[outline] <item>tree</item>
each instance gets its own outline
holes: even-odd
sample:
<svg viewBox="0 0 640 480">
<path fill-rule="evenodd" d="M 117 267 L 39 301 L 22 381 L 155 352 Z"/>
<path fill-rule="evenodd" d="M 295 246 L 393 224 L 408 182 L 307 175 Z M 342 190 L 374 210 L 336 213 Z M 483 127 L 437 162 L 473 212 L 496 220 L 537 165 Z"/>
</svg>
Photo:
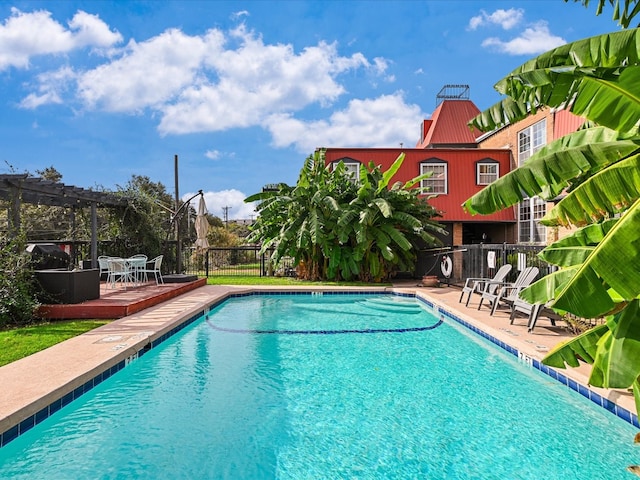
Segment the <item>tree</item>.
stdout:
<svg viewBox="0 0 640 480">
<path fill-rule="evenodd" d="M 576 366 L 583 360 L 593 364 L 589 385 L 608 388 L 633 388 L 637 408 L 640 412 L 640 304 L 640 136 L 637 129 L 640 116 L 640 30 L 634 29 L 589 38 L 559 47 L 527 62 L 497 83 L 496 89 L 507 97 L 471 121 L 471 125 L 486 131 L 520 119 L 541 107 L 569 108 L 572 112 L 588 119 L 584 128 L 549 144 L 534 155 L 521 167 L 509 173 L 464 203 L 468 212 L 487 214 L 518 203 L 526 195 L 551 199 L 561 192 L 567 194 L 542 220 L 547 225 L 562 225 L 578 227 L 574 234 L 545 248 L 540 256 L 560 269 L 535 283 L 520 295 L 530 303 L 541 302 L 560 311 L 569 312 L 584 318 L 607 317 L 606 324 L 588 331 L 550 353 L 542 362 L 555 367 Z M 622 16 L 617 1 L 616 12 L 627 23 L 639 12 L 637 2 L 625 1 Z"/>
<path fill-rule="evenodd" d="M 418 177 L 404 185 L 398 182 L 389 188 L 390 181 L 404 160 L 403 153 L 386 172 L 373 165 L 361 166 L 359 183 L 348 176 L 342 162 L 333 170 L 325 165 L 323 152 L 319 151 L 306 159 L 295 188 L 281 183 L 276 190 L 259 193 L 247 198 L 246 202 L 259 201 L 258 215 L 249 240 L 262 242 L 262 252 L 274 247 L 273 259 L 276 263 L 286 256 L 293 257 L 302 278 L 314 280 L 357 280 L 379 282 L 390 278 L 395 272 L 411 270 L 415 264 L 417 247 L 423 242 L 427 245 L 438 244 L 434 234 L 444 232 L 441 226 L 432 219 L 438 214 L 419 194 L 421 190 L 411 188 L 425 176 Z"/>
<path fill-rule="evenodd" d="M 172 197 L 161 182 L 154 182 L 145 176 L 133 175 L 125 186 L 118 186 L 115 194 L 126 198 L 128 204 L 124 207 L 109 209 L 103 222 L 100 222 L 99 232 L 101 239 L 113 242 L 107 254 L 122 256 L 143 252 L 150 258 L 163 254 L 167 255 L 165 248 L 165 243 L 169 238 L 173 238 L 173 227 L 172 218 L 175 208 Z M 183 215 L 179 218 L 182 223 L 183 232 L 187 232 L 187 215 Z M 167 257 L 162 264 L 171 263 L 172 259 Z"/>
</svg>

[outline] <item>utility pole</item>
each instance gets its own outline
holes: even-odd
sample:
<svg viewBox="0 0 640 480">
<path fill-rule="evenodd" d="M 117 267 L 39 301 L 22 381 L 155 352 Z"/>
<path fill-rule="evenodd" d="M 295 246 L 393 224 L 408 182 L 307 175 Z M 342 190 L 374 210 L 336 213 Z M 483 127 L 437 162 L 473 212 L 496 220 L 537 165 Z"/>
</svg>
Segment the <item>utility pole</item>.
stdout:
<svg viewBox="0 0 640 480">
<path fill-rule="evenodd" d="M 222 208 L 224 212 L 224 216 L 225 228 L 229 229 L 228 228 L 228 211 L 233 207 L 227 206 L 222 207 Z"/>
<path fill-rule="evenodd" d="M 180 234 L 180 222 L 177 213 L 180 209 L 179 196 L 178 168 L 178 156 L 177 153 L 174 157 L 174 164 L 175 186 L 175 209 L 176 215 L 175 219 L 176 223 L 175 225 L 176 245 L 176 273 L 179 274 L 182 272 L 182 254 Z"/>
</svg>

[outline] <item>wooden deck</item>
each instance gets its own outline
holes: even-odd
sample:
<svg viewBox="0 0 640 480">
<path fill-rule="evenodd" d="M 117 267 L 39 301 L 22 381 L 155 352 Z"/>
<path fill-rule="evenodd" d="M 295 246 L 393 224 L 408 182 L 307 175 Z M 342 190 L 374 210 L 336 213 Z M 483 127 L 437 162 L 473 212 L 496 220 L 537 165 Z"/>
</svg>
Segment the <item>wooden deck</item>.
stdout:
<svg viewBox="0 0 640 480">
<path fill-rule="evenodd" d="M 76 304 L 68 304 L 42 305 L 39 310 L 39 315 L 46 319 L 87 319 L 91 318 L 106 319 L 115 319 L 125 317 L 193 290 L 207 284 L 205 277 L 192 282 L 182 283 L 166 283 L 162 285 L 157 285 L 153 282 L 149 282 L 143 285 L 124 288 L 120 286 L 109 288 L 105 282 L 100 282 L 100 299 L 90 300 Z"/>
</svg>

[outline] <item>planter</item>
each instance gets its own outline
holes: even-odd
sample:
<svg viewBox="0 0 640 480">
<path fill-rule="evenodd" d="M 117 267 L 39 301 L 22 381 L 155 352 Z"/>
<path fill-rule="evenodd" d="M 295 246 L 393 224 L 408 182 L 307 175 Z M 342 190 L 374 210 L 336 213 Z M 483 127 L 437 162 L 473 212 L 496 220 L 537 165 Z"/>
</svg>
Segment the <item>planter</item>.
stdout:
<svg viewBox="0 0 640 480">
<path fill-rule="evenodd" d="M 427 287 L 434 287 L 438 285 L 439 284 L 438 277 L 434 275 L 431 276 L 424 276 L 423 275 L 421 285 Z"/>
</svg>

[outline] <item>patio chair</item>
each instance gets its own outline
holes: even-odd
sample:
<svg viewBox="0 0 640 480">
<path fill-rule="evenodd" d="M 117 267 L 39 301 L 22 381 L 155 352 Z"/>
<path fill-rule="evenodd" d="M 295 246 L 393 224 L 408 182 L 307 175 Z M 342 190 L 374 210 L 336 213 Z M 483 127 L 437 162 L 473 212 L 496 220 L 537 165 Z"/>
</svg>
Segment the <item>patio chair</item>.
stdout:
<svg viewBox="0 0 640 480">
<path fill-rule="evenodd" d="M 528 267 L 521 271 L 514 283 L 495 283 L 498 287 L 492 292 L 490 288 L 494 282 L 486 282 L 481 297 L 478 308 L 479 311 L 486 298 L 492 305 L 491 315 L 493 316 L 498 306 L 502 302 L 512 307 L 515 300 L 519 298 L 520 291 L 529 286 L 534 280 L 538 274 L 539 270 L 537 267 Z"/>
<path fill-rule="evenodd" d="M 562 318 L 550 308 L 545 307 L 544 304 L 539 303 L 531 304 L 521 298 L 517 298 L 513 303 L 510 321 L 512 325 L 517 313 L 522 313 L 528 316 L 528 321 L 527 325 L 529 333 L 533 330 L 539 317 L 544 314 L 549 320 L 552 326 L 556 326 L 556 320 Z"/>
<path fill-rule="evenodd" d="M 133 275 L 125 259 L 110 257 L 108 260 L 108 270 L 107 285 L 114 289 L 116 282 L 121 282 L 126 289 L 128 283 L 134 283 Z"/>
<path fill-rule="evenodd" d="M 512 264 L 505 264 L 498 269 L 493 278 L 471 277 L 467 278 L 466 280 L 460 296 L 459 303 L 461 303 L 466 292 L 468 295 L 465 305 L 468 306 L 471 297 L 474 292 L 480 294 L 482 294 L 484 287 L 487 282 L 493 282 L 489 288 L 492 293 L 498 288 L 498 284 L 503 282 L 512 268 Z"/>
<path fill-rule="evenodd" d="M 154 276 L 157 285 L 164 284 L 161 272 L 161 264 L 163 259 L 163 255 L 159 255 L 146 263 L 144 270 L 140 273 L 144 274 L 146 280 L 148 279 L 147 275 L 152 273 Z"/>
<path fill-rule="evenodd" d="M 100 280 L 108 280 L 108 272 L 109 268 L 108 265 L 108 261 L 110 257 L 106 256 L 98 256 L 97 260 L 100 273 Z"/>
<path fill-rule="evenodd" d="M 131 257 L 127 258 L 127 263 L 131 271 L 136 284 L 141 284 L 146 278 L 146 273 L 145 273 L 147 261 L 148 259 L 146 255 L 142 254 L 136 254 Z"/>
</svg>

